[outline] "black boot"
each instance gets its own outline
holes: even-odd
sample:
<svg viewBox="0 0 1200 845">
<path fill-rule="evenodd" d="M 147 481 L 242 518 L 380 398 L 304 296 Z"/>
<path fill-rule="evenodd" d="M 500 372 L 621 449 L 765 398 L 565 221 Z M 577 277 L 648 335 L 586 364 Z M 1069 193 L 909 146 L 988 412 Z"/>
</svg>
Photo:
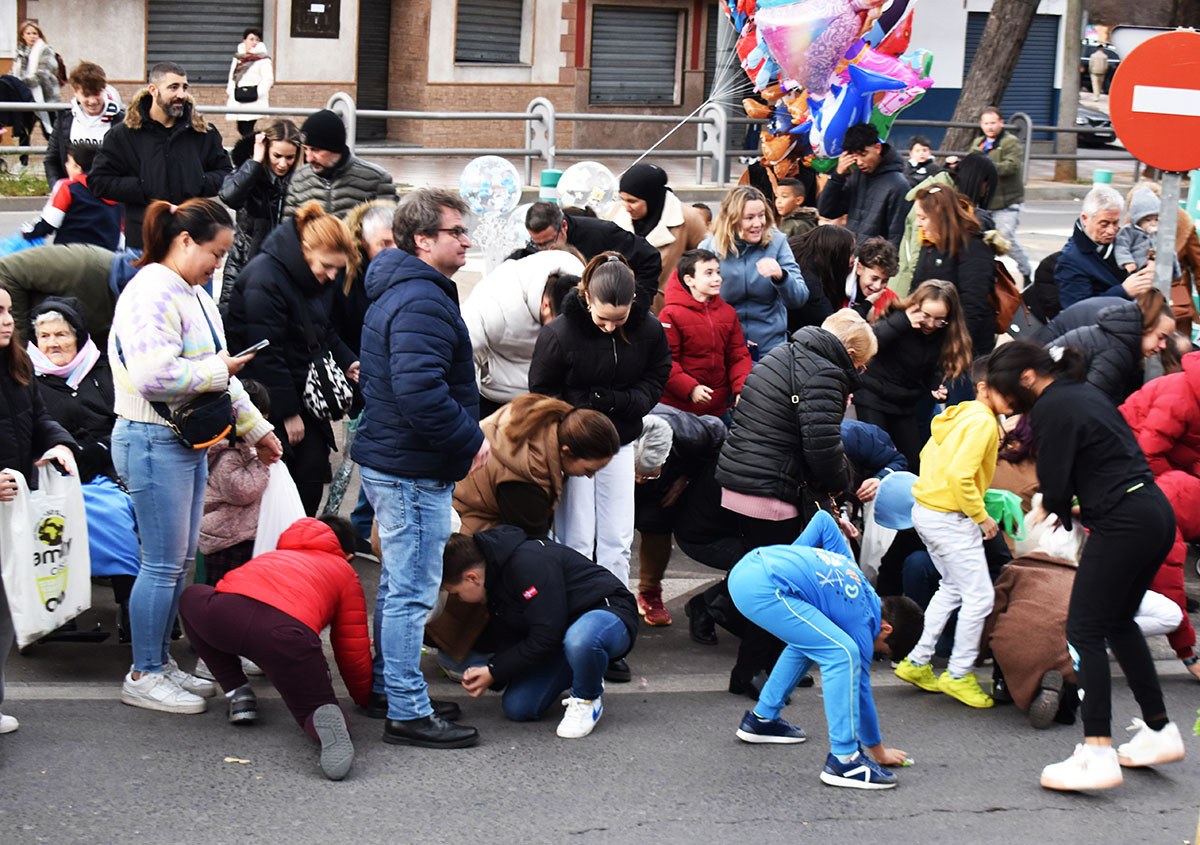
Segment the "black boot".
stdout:
<svg viewBox="0 0 1200 845">
<path fill-rule="evenodd" d="M 611 661 L 605 674 L 604 679 L 610 682 L 617 683 L 626 683 L 631 681 L 632 677 L 632 673 L 630 668 L 624 658 Z"/>
<path fill-rule="evenodd" d="M 694 642 L 704 645 L 714 646 L 718 644 L 718 639 L 715 628 L 715 621 L 709 611 L 703 594 L 698 594 L 687 602 L 684 609 L 689 622 L 689 636 Z"/>
<path fill-rule="evenodd" d="M 131 643 L 131 629 L 128 602 L 118 605 L 117 622 L 118 644 L 127 644 Z"/>
<path fill-rule="evenodd" d="M 478 742 L 479 736 L 477 729 L 448 722 L 435 714 L 423 718 L 404 720 L 386 719 L 384 728 L 383 742 L 393 744 L 406 744 L 431 748 L 462 748 L 474 745 Z"/>
</svg>

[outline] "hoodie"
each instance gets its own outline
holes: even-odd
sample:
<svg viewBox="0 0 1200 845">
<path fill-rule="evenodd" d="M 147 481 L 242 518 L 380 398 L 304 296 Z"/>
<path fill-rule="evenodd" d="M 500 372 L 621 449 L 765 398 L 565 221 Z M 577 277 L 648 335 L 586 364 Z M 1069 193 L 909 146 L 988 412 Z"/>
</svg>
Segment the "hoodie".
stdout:
<svg viewBox="0 0 1200 845">
<path fill-rule="evenodd" d="M 932 510 L 947 513 L 962 512 L 977 523 L 983 523 L 988 516 L 984 503 L 984 494 L 991 484 L 996 465 L 999 443 L 999 427 L 995 414 L 983 403 L 973 400 L 952 406 L 931 421 L 931 437 L 920 454 L 920 475 L 912 490 L 916 502 Z"/>
<path fill-rule="evenodd" d="M 858 244 L 873 236 L 885 237 L 898 247 L 905 228 L 905 219 L 911 204 L 905 198 L 911 187 L 904 175 L 904 162 L 890 144 L 882 144 L 880 163 L 870 174 L 856 169 L 844 174 L 833 172 L 818 198 L 818 211 L 821 217 L 832 220 L 847 214 L 846 228 L 855 234 Z"/>
<path fill-rule="evenodd" d="M 490 621 L 484 636 L 494 654 L 488 665 L 497 688 L 540 668 L 547 662 L 561 655 L 563 640 L 570 625 L 590 610 L 603 609 L 614 613 L 628 629 L 631 650 L 638 631 L 638 613 L 633 595 L 612 573 L 568 547 L 548 541 L 527 539 L 523 531 L 512 526 L 500 526 L 473 535 L 486 561 L 485 590 Z"/>
</svg>

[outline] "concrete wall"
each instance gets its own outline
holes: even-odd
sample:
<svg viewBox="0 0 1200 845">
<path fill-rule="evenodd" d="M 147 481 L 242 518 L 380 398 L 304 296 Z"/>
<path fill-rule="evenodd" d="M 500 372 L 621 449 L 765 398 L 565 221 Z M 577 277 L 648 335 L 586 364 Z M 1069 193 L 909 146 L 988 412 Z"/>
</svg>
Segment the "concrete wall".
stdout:
<svg viewBox="0 0 1200 845">
<path fill-rule="evenodd" d="M 315 38 L 291 38 L 291 0 L 268 0 L 264 17 L 273 19 L 275 41 L 266 40 L 274 59 L 274 71 L 277 82 L 334 84 L 343 86 L 352 94 L 357 74 L 358 3 L 353 0 L 341 0 L 339 37 L 335 39 Z"/>
<path fill-rule="evenodd" d="M 145 74 L 146 17 L 145 0 L 26 0 L 26 15 L 38 22 L 52 47 L 61 54 L 68 69 L 83 60 L 95 62 L 104 68 L 110 82 L 143 82 Z M 7 12 L 0 7 L 0 13 L 7 20 Z M 16 15 L 14 2 L 12 16 Z"/>
</svg>

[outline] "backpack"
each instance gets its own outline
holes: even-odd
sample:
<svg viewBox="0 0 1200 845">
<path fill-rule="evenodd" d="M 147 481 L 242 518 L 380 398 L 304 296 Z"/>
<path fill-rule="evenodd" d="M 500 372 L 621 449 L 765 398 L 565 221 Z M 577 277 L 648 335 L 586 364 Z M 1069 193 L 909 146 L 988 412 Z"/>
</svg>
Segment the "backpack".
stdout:
<svg viewBox="0 0 1200 845">
<path fill-rule="evenodd" d="M 68 76 L 65 64 L 61 54 L 55 52 L 54 55 L 57 63 L 56 78 L 60 85 L 65 85 L 68 81 Z"/>
</svg>

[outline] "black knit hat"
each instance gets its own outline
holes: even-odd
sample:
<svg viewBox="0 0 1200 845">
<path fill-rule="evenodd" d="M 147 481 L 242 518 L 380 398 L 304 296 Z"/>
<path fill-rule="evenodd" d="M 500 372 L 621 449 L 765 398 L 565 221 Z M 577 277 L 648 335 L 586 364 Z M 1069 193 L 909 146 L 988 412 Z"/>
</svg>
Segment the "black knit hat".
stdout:
<svg viewBox="0 0 1200 845">
<path fill-rule="evenodd" d="M 65 297 L 49 296 L 31 310 L 29 317 L 31 329 L 36 326 L 36 321 L 38 317 L 47 312 L 58 312 L 71 327 L 76 337 L 77 345 L 81 346 L 88 340 L 89 336 L 86 324 L 82 316 L 82 307 L 79 299 L 75 297 Z M 31 333 L 36 338 L 36 329 Z"/>
<path fill-rule="evenodd" d="M 346 129 L 340 117 L 333 111 L 326 109 L 311 115 L 305 120 L 301 128 L 301 135 L 303 143 L 307 146 L 344 155 L 349 151 L 346 142 Z"/>
</svg>

